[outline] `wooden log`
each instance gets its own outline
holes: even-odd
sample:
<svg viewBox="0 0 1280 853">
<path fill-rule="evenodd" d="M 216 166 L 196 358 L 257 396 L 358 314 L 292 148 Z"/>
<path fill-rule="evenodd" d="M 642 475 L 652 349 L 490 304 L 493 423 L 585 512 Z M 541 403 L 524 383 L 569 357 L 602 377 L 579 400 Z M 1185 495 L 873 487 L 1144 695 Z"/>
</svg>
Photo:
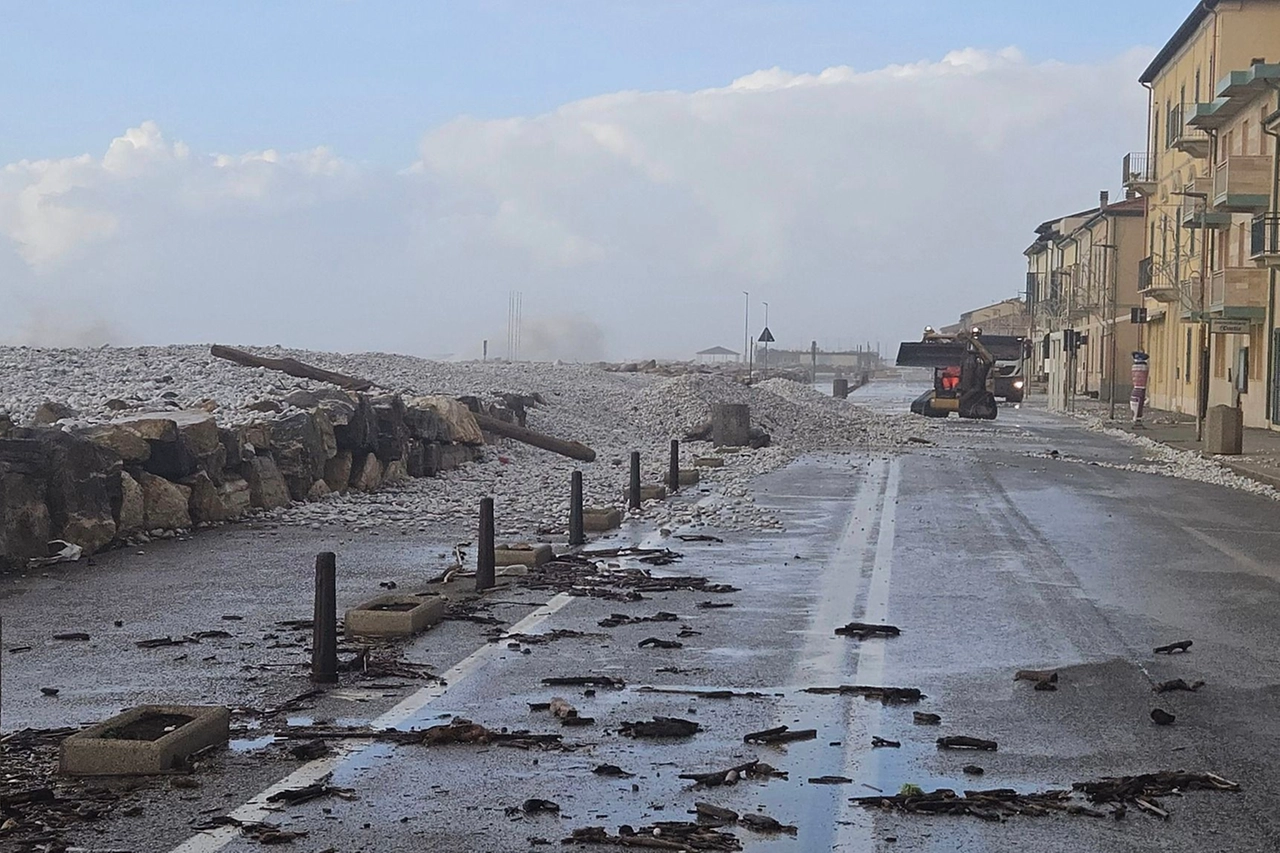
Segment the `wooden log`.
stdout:
<svg viewBox="0 0 1280 853">
<path fill-rule="evenodd" d="M 480 413 L 475 413 L 475 419 L 482 430 L 543 449 L 577 460 L 588 462 L 595 462 L 596 452 L 589 447 L 578 442 L 563 440 Z"/>
<path fill-rule="evenodd" d="M 351 391 L 366 391 L 377 386 L 372 381 L 346 375 L 307 364 L 292 358 L 274 358 L 259 356 L 236 348 L 220 345 L 213 345 L 210 350 L 211 355 L 248 367 L 264 368 L 279 371 L 295 377 L 330 383 Z"/>
</svg>

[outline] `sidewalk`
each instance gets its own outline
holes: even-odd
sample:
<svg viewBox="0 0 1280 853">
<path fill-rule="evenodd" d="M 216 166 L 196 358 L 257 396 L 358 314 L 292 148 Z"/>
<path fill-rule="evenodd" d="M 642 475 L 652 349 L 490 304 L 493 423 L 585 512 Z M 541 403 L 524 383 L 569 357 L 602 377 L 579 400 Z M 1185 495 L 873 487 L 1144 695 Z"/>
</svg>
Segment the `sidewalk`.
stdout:
<svg viewBox="0 0 1280 853">
<path fill-rule="evenodd" d="M 1148 408 L 1144 413 L 1143 426 L 1135 429 L 1130 422 L 1131 413 L 1127 404 L 1116 407 L 1117 417 L 1115 421 L 1108 420 L 1109 404 L 1090 399 L 1076 401 L 1075 413 L 1087 413 L 1099 418 L 1107 426 L 1145 437 L 1177 449 L 1204 454 L 1203 442 L 1197 440 L 1194 416 Z M 1245 428 L 1243 436 L 1243 453 L 1238 456 L 1211 456 L 1220 464 L 1237 474 L 1280 490 L 1280 431 L 1257 428 Z"/>
</svg>

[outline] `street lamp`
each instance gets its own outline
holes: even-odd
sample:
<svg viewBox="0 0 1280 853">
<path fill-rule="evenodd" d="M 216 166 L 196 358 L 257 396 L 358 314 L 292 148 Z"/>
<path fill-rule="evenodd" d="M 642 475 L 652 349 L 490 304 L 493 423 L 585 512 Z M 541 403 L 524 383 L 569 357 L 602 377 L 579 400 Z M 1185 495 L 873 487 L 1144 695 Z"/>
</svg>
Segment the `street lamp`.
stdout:
<svg viewBox="0 0 1280 853">
<path fill-rule="evenodd" d="M 1109 271 L 1106 258 L 1104 254 L 1103 280 L 1105 284 L 1110 277 L 1110 305 L 1109 376 L 1109 418 L 1114 422 L 1116 405 L 1115 396 L 1116 387 L 1117 331 L 1117 293 L 1118 283 L 1117 278 L 1118 254 L 1112 262 Z M 1095 248 L 1114 251 L 1118 251 L 1117 245 L 1112 243 L 1095 244 Z"/>
<path fill-rule="evenodd" d="M 763 360 L 762 375 L 767 379 L 767 367 L 768 343 L 766 339 L 765 343 Z M 768 331 L 769 320 L 768 322 L 769 304 L 767 301 L 762 301 L 765 313 L 764 321 L 765 330 Z"/>
<path fill-rule="evenodd" d="M 745 347 L 743 352 L 744 356 L 748 361 L 748 384 L 750 384 L 751 372 L 750 354 L 751 346 L 751 338 L 749 326 L 749 292 L 744 289 L 744 341 Z"/>
<path fill-rule="evenodd" d="M 1171 195 L 1200 199 L 1199 215 L 1201 239 L 1200 243 L 1201 267 L 1197 324 L 1200 328 L 1197 371 L 1198 377 L 1196 408 L 1196 421 L 1197 441 L 1203 441 L 1205 411 L 1208 400 L 1208 336 L 1205 326 L 1205 283 L 1207 276 L 1208 249 L 1207 224 L 1208 192 L 1176 191 Z"/>
</svg>

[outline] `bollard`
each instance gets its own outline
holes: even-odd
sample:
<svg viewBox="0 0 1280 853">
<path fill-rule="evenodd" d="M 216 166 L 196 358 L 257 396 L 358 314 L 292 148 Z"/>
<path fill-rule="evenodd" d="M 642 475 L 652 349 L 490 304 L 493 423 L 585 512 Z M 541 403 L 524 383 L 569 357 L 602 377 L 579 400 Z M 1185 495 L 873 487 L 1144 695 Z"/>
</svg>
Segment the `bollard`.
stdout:
<svg viewBox="0 0 1280 853">
<path fill-rule="evenodd" d="M 494 519 L 494 498 L 482 498 L 480 507 L 479 534 L 477 557 L 476 590 L 481 592 L 495 586 L 495 542 Z"/>
<path fill-rule="evenodd" d="M 569 546 L 579 546 L 585 544 L 583 513 L 583 479 L 581 470 L 574 470 L 571 476 L 571 500 L 569 524 Z"/>
<path fill-rule="evenodd" d="M 671 440 L 670 459 L 668 477 L 668 489 L 673 493 L 679 489 L 679 440 Z"/>
<path fill-rule="evenodd" d="M 336 595 L 336 555 L 332 552 L 323 552 L 317 555 L 315 565 L 315 592 L 312 655 L 312 681 L 316 683 L 334 683 L 338 682 L 337 667 Z"/>
<path fill-rule="evenodd" d="M 629 505 L 631 509 L 637 509 L 641 507 L 641 488 L 640 455 L 639 451 L 632 451 L 630 459 L 630 474 L 629 497 Z"/>
<path fill-rule="evenodd" d="M 843 399 L 847 399 L 849 394 L 849 384 L 847 378 L 837 378 L 833 380 L 833 398 Z"/>
</svg>

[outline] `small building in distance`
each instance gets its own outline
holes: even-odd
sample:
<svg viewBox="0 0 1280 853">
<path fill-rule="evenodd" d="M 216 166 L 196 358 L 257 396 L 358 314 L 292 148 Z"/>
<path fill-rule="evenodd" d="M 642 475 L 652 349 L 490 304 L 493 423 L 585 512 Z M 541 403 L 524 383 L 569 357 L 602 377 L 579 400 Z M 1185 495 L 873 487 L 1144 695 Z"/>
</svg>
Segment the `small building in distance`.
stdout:
<svg viewBox="0 0 1280 853">
<path fill-rule="evenodd" d="M 696 362 L 702 364 L 708 364 L 734 362 L 738 360 L 740 353 L 721 346 L 715 346 L 710 348 L 702 350 L 696 353 Z"/>
</svg>

